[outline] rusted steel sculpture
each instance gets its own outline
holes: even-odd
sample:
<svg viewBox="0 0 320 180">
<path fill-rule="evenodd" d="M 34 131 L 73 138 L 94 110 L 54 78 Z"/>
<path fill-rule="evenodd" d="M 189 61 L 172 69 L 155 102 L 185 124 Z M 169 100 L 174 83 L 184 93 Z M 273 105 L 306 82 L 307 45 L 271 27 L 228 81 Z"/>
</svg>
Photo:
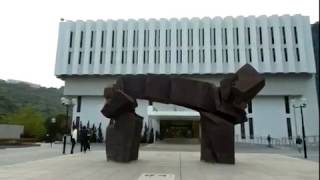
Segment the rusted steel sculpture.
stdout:
<svg viewBox="0 0 320 180">
<path fill-rule="evenodd" d="M 220 82 L 220 87 L 216 87 L 212 84 L 194 80 L 182 78 L 175 76 L 150 74 L 144 75 L 127 75 L 119 78 L 113 87 L 105 88 L 104 96 L 107 102 L 101 111 L 103 115 L 111 119 L 106 134 L 106 149 L 107 159 L 120 162 L 127 162 L 133 160 L 137 160 L 142 126 L 142 118 L 135 113 L 136 99 L 145 99 L 158 102 L 174 104 L 193 109 L 200 113 L 201 133 L 201 160 L 211 162 L 235 164 L 234 149 L 234 125 L 240 123 L 247 121 L 245 109 L 248 102 L 265 86 L 265 80 L 251 65 L 247 64 L 242 67 L 234 74 L 230 75 Z"/>
</svg>

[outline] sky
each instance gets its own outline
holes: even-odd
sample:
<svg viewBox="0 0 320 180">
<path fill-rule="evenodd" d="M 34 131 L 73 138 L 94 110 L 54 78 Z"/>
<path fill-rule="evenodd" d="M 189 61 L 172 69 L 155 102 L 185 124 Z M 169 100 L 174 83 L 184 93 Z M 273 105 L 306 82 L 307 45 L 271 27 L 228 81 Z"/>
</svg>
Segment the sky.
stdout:
<svg viewBox="0 0 320 180">
<path fill-rule="evenodd" d="M 319 20 L 319 0 L 219 0 L 196 0 L 192 1 L 184 0 L 160 0 L 156 1 L 152 0 L 88 0 L 6 0 L 0 0 L 0 80 L 15 79 L 35 83 L 47 87 L 60 87 L 64 85 L 64 82 L 54 76 L 54 67 L 56 58 L 56 54 L 58 34 L 58 26 L 61 18 L 68 20 L 74 20 L 121 19 L 158 18 L 207 17 L 211 17 L 219 16 L 223 17 L 230 16 L 268 15 L 266 16 L 290 14 L 288 15 L 301 14 L 310 17 L 310 22 L 313 23 Z"/>
</svg>

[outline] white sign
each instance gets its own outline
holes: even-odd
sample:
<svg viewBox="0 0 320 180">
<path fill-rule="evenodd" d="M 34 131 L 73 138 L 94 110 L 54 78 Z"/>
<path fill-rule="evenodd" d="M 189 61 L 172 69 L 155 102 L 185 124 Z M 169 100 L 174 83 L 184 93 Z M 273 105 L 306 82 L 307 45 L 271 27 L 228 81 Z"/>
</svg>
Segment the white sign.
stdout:
<svg viewBox="0 0 320 180">
<path fill-rule="evenodd" d="M 143 175 L 142 173 L 138 179 L 139 180 L 173 180 L 175 179 L 175 175 L 174 174 L 170 174 L 156 173 L 143 173 Z"/>
</svg>

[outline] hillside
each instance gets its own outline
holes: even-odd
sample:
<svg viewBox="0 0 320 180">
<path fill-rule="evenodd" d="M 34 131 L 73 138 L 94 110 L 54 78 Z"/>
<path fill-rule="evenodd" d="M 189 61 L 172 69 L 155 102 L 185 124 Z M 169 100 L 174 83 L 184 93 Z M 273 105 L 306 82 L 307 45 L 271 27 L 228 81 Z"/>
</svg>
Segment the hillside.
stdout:
<svg viewBox="0 0 320 180">
<path fill-rule="evenodd" d="M 19 83 L 15 84 L 9 83 L 3 80 L 0 80 L 0 116 L 6 114 L 10 112 L 14 112 L 21 107 L 30 106 L 41 113 L 45 118 L 61 113 L 64 113 L 64 107 L 60 104 L 60 99 L 62 96 L 63 89 L 49 88 L 42 87 L 38 88 L 32 87 L 29 85 L 23 83 Z"/>
</svg>

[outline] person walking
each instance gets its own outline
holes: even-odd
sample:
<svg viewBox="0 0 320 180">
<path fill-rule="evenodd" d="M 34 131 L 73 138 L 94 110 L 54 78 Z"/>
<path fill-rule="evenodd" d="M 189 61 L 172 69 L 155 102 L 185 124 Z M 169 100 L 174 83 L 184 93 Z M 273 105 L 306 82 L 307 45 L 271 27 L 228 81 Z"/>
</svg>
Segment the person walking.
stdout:
<svg viewBox="0 0 320 180">
<path fill-rule="evenodd" d="M 77 134 L 78 132 L 75 126 L 74 125 L 73 130 L 71 136 L 71 144 L 72 142 L 71 152 L 69 153 L 73 154 L 75 145 L 77 141 Z"/>
<path fill-rule="evenodd" d="M 83 137 L 82 136 L 83 126 L 80 126 L 79 136 L 80 148 L 80 152 L 82 152 L 84 148 L 83 145 Z"/>
<path fill-rule="evenodd" d="M 83 150 L 85 153 L 88 147 L 88 132 L 86 128 L 86 126 L 83 126 L 82 130 L 80 132 L 80 136 L 81 146 L 80 151 L 82 152 Z"/>
<path fill-rule="evenodd" d="M 91 132 L 93 131 L 89 129 L 91 128 L 88 128 L 87 135 L 87 141 L 86 142 L 87 150 L 91 151 L 90 141 L 91 137 Z"/>
<path fill-rule="evenodd" d="M 268 134 L 267 139 L 268 143 L 268 147 L 272 148 L 270 147 L 272 147 L 271 144 L 271 138 L 270 134 Z"/>
<path fill-rule="evenodd" d="M 302 147 L 302 138 L 299 136 L 298 135 L 296 139 L 296 143 L 298 150 L 298 152 L 301 153 Z"/>
</svg>

